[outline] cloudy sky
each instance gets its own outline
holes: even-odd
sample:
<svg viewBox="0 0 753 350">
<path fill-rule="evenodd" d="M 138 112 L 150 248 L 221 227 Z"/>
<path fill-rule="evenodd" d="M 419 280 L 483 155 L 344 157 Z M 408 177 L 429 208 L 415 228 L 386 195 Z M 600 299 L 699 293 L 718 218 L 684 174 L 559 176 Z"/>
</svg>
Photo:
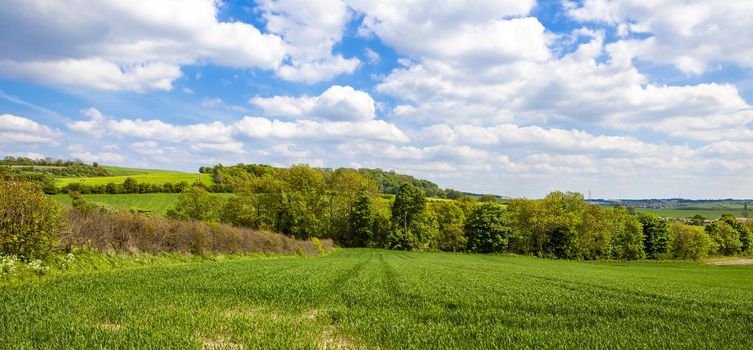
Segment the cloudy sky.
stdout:
<svg viewBox="0 0 753 350">
<path fill-rule="evenodd" d="M 616 0 L 570 1 L 548 0 L 441 1 L 281 0 L 276 1 L 136 0 L 7 0 L 0 9 L 0 154 L 81 159 L 87 162 L 196 171 L 199 166 L 236 163 L 305 164 L 328 167 L 376 167 L 400 171 L 435 181 L 441 186 L 482 193 L 539 197 L 554 189 L 591 192 L 594 198 L 686 197 L 699 198 L 753 198 L 753 38 L 753 2 L 746 0 Z"/>
</svg>

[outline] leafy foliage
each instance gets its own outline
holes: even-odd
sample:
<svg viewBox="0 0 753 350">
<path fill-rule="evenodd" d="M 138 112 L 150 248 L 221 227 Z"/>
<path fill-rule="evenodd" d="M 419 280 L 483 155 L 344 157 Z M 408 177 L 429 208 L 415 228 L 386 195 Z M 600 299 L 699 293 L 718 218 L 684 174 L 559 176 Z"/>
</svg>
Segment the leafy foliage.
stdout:
<svg viewBox="0 0 753 350">
<path fill-rule="evenodd" d="M 487 253 L 505 251 L 508 245 L 511 230 L 504 220 L 504 208 L 497 204 L 492 202 L 486 202 L 476 207 L 470 214 L 465 222 L 464 231 L 467 238 L 467 247 L 469 251 Z"/>
<path fill-rule="evenodd" d="M 33 182 L 7 181 L 0 179 L 0 252 L 4 255 L 14 255 L 29 259 L 41 258 L 47 255 L 66 226 L 66 221 L 61 208 L 57 203 L 43 193 Z"/>
</svg>

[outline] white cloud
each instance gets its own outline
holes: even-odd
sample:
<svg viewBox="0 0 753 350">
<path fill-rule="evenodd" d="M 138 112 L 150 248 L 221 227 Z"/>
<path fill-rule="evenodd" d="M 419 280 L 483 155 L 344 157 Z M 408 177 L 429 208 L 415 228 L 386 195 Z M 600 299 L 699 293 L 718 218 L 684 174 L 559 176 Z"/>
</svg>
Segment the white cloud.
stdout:
<svg viewBox="0 0 753 350">
<path fill-rule="evenodd" d="M 301 1 L 297 0 L 263 0 L 258 2 L 262 16 L 266 23 L 267 30 L 282 37 L 288 46 L 291 61 L 280 66 L 277 71 L 278 75 L 286 80 L 312 83 L 330 79 L 340 74 L 353 72 L 361 62 L 356 58 L 345 58 L 341 55 L 332 53 L 334 45 L 340 41 L 344 32 L 346 24 L 351 19 L 351 14 L 346 3 L 340 0 Z"/>
<path fill-rule="evenodd" d="M 232 127 L 217 121 L 209 123 L 202 123 L 186 125 L 176 125 L 164 122 L 160 120 L 124 119 L 119 120 L 109 120 L 107 123 L 107 130 L 118 135 L 130 136 L 147 139 L 177 142 L 190 141 L 227 142 L 231 141 Z"/>
<path fill-rule="evenodd" d="M 225 143 L 191 143 L 190 147 L 192 151 L 199 152 L 218 152 L 225 153 L 242 154 L 246 153 L 244 146 L 242 142 L 227 142 Z"/>
<path fill-rule="evenodd" d="M 10 114 L 2 114 L 0 117 L 0 142 L 5 143 L 45 143 L 55 145 L 58 143 L 57 139 L 62 135 L 59 130 L 53 129 L 45 125 L 40 124 L 33 120 L 23 117 Z"/>
<path fill-rule="evenodd" d="M 374 118 L 376 108 L 374 101 L 368 93 L 356 90 L 349 86 L 343 86 L 333 85 L 320 95 L 313 97 L 305 96 L 299 97 L 277 96 L 267 98 L 259 97 L 252 98 L 249 102 L 261 108 L 265 115 L 287 117 L 304 117 L 328 120 L 369 120 Z"/>
<path fill-rule="evenodd" d="M 54 2 L 33 0 L 7 2 L 0 12 L 0 75 L 20 79 L 27 79 L 55 85 L 75 85 L 107 90 L 128 90 L 140 92 L 151 90 L 170 90 L 174 80 L 181 76 L 180 65 L 209 62 L 229 67 L 257 67 L 265 69 L 276 69 L 285 57 L 287 49 L 279 36 L 262 33 L 252 25 L 240 22 L 219 22 L 217 18 L 217 2 L 213 0 L 161 1 L 99 1 L 95 3 L 86 1 Z"/>
<path fill-rule="evenodd" d="M 67 146 L 67 150 L 72 158 L 81 160 L 85 162 L 99 162 L 113 164 L 113 163 L 122 164 L 125 159 L 121 154 L 110 152 L 100 152 L 94 153 L 90 151 L 85 147 L 78 144 Z"/>
<path fill-rule="evenodd" d="M 408 142 L 409 138 L 397 127 L 381 120 L 374 120 L 355 122 L 338 121 L 334 122 L 326 121 L 300 120 L 289 122 L 258 117 L 245 117 L 234 124 L 242 135 L 255 139 L 299 139 L 329 141 L 356 139 L 378 140 L 401 143 Z"/>
<path fill-rule="evenodd" d="M 621 28 L 622 33 L 642 33 L 652 35 L 642 46 L 637 47 L 636 55 L 642 59 L 663 63 L 671 64 L 685 73 L 699 74 L 709 69 L 713 62 L 730 62 L 749 68 L 753 67 L 753 46 L 748 38 L 753 37 L 753 25 L 749 19 L 753 16 L 753 3 L 746 0 L 731 0 L 714 2 L 699 0 L 686 1 L 668 0 L 643 1 L 639 0 L 588 0 L 579 5 L 572 2 L 565 2 L 569 15 L 577 20 L 586 21 L 602 22 Z"/>
</svg>

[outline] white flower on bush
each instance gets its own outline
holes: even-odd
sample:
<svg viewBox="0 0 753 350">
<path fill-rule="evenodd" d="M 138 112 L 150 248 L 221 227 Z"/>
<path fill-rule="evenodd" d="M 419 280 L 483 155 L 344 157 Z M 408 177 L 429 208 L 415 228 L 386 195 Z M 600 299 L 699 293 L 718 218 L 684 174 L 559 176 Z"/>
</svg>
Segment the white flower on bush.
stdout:
<svg viewBox="0 0 753 350">
<path fill-rule="evenodd" d="M 27 265 L 27 266 L 31 271 L 41 275 L 45 274 L 48 271 L 49 267 L 43 265 L 42 261 L 40 260 L 31 260 Z"/>
<path fill-rule="evenodd" d="M 17 257 L 13 256 L 0 256 L 0 277 L 9 277 L 15 275 L 18 269 L 18 266 L 20 261 Z"/>
</svg>

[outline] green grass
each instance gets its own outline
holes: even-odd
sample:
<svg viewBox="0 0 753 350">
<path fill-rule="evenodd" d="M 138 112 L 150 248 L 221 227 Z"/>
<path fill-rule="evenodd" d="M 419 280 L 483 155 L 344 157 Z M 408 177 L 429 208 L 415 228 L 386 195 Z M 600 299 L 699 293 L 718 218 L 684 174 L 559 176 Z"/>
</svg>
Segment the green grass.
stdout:
<svg viewBox="0 0 753 350">
<path fill-rule="evenodd" d="M 688 218 L 699 214 L 710 219 L 716 219 L 725 214 L 732 214 L 738 217 L 743 217 L 745 213 L 741 206 L 738 208 L 702 208 L 668 209 L 639 208 L 635 208 L 636 212 L 643 213 L 651 213 L 661 217 L 672 218 Z M 753 215 L 753 211 L 748 211 L 748 215 Z M 611 208 L 611 206 L 601 206 L 605 208 Z"/>
<path fill-rule="evenodd" d="M 175 172 L 165 172 L 161 173 L 154 173 L 134 175 L 111 176 L 103 177 L 60 178 L 55 178 L 56 185 L 61 187 L 71 183 L 80 182 L 89 185 L 105 185 L 109 183 L 122 184 L 126 178 L 130 177 L 141 183 L 157 184 L 186 182 L 190 183 L 196 182 L 197 174 L 202 182 L 209 185 L 212 184 L 212 178 L 210 174 L 198 174 Z"/>
<path fill-rule="evenodd" d="M 117 176 L 138 175 L 143 174 L 166 173 L 179 173 L 181 172 L 170 170 L 148 169 L 132 168 L 112 166 L 100 166 L 109 171 L 112 175 Z"/>
<path fill-rule="evenodd" d="M 117 209 L 141 209 L 150 210 L 159 215 L 164 215 L 169 208 L 173 207 L 176 202 L 179 195 L 178 193 L 146 193 L 144 194 L 86 194 L 82 195 L 85 200 L 92 202 L 96 202 L 108 204 Z M 56 194 L 51 197 L 63 204 L 71 205 L 71 197 L 66 194 Z M 225 198 L 234 195 L 229 193 L 218 193 Z"/>
<path fill-rule="evenodd" d="M 753 266 L 714 267 L 695 262 L 587 262 L 547 260 L 525 257 L 361 250 L 341 250 L 321 258 L 255 259 L 149 266 L 91 274 L 78 274 L 0 287 L 0 344 L 20 348 L 57 348 L 78 349 L 101 348 L 315 348 L 343 346 L 349 348 L 614 348 L 637 349 L 676 348 L 753 348 Z"/>
<path fill-rule="evenodd" d="M 714 219 L 718 218 L 723 214 L 732 214 L 738 217 L 742 217 L 745 212 L 741 209 L 713 209 L 699 208 L 677 209 L 662 209 L 640 208 L 636 208 L 637 212 L 653 213 L 659 216 L 666 217 L 684 218 L 689 217 L 699 214 L 710 219 Z M 753 215 L 753 211 L 748 213 Z"/>
</svg>

